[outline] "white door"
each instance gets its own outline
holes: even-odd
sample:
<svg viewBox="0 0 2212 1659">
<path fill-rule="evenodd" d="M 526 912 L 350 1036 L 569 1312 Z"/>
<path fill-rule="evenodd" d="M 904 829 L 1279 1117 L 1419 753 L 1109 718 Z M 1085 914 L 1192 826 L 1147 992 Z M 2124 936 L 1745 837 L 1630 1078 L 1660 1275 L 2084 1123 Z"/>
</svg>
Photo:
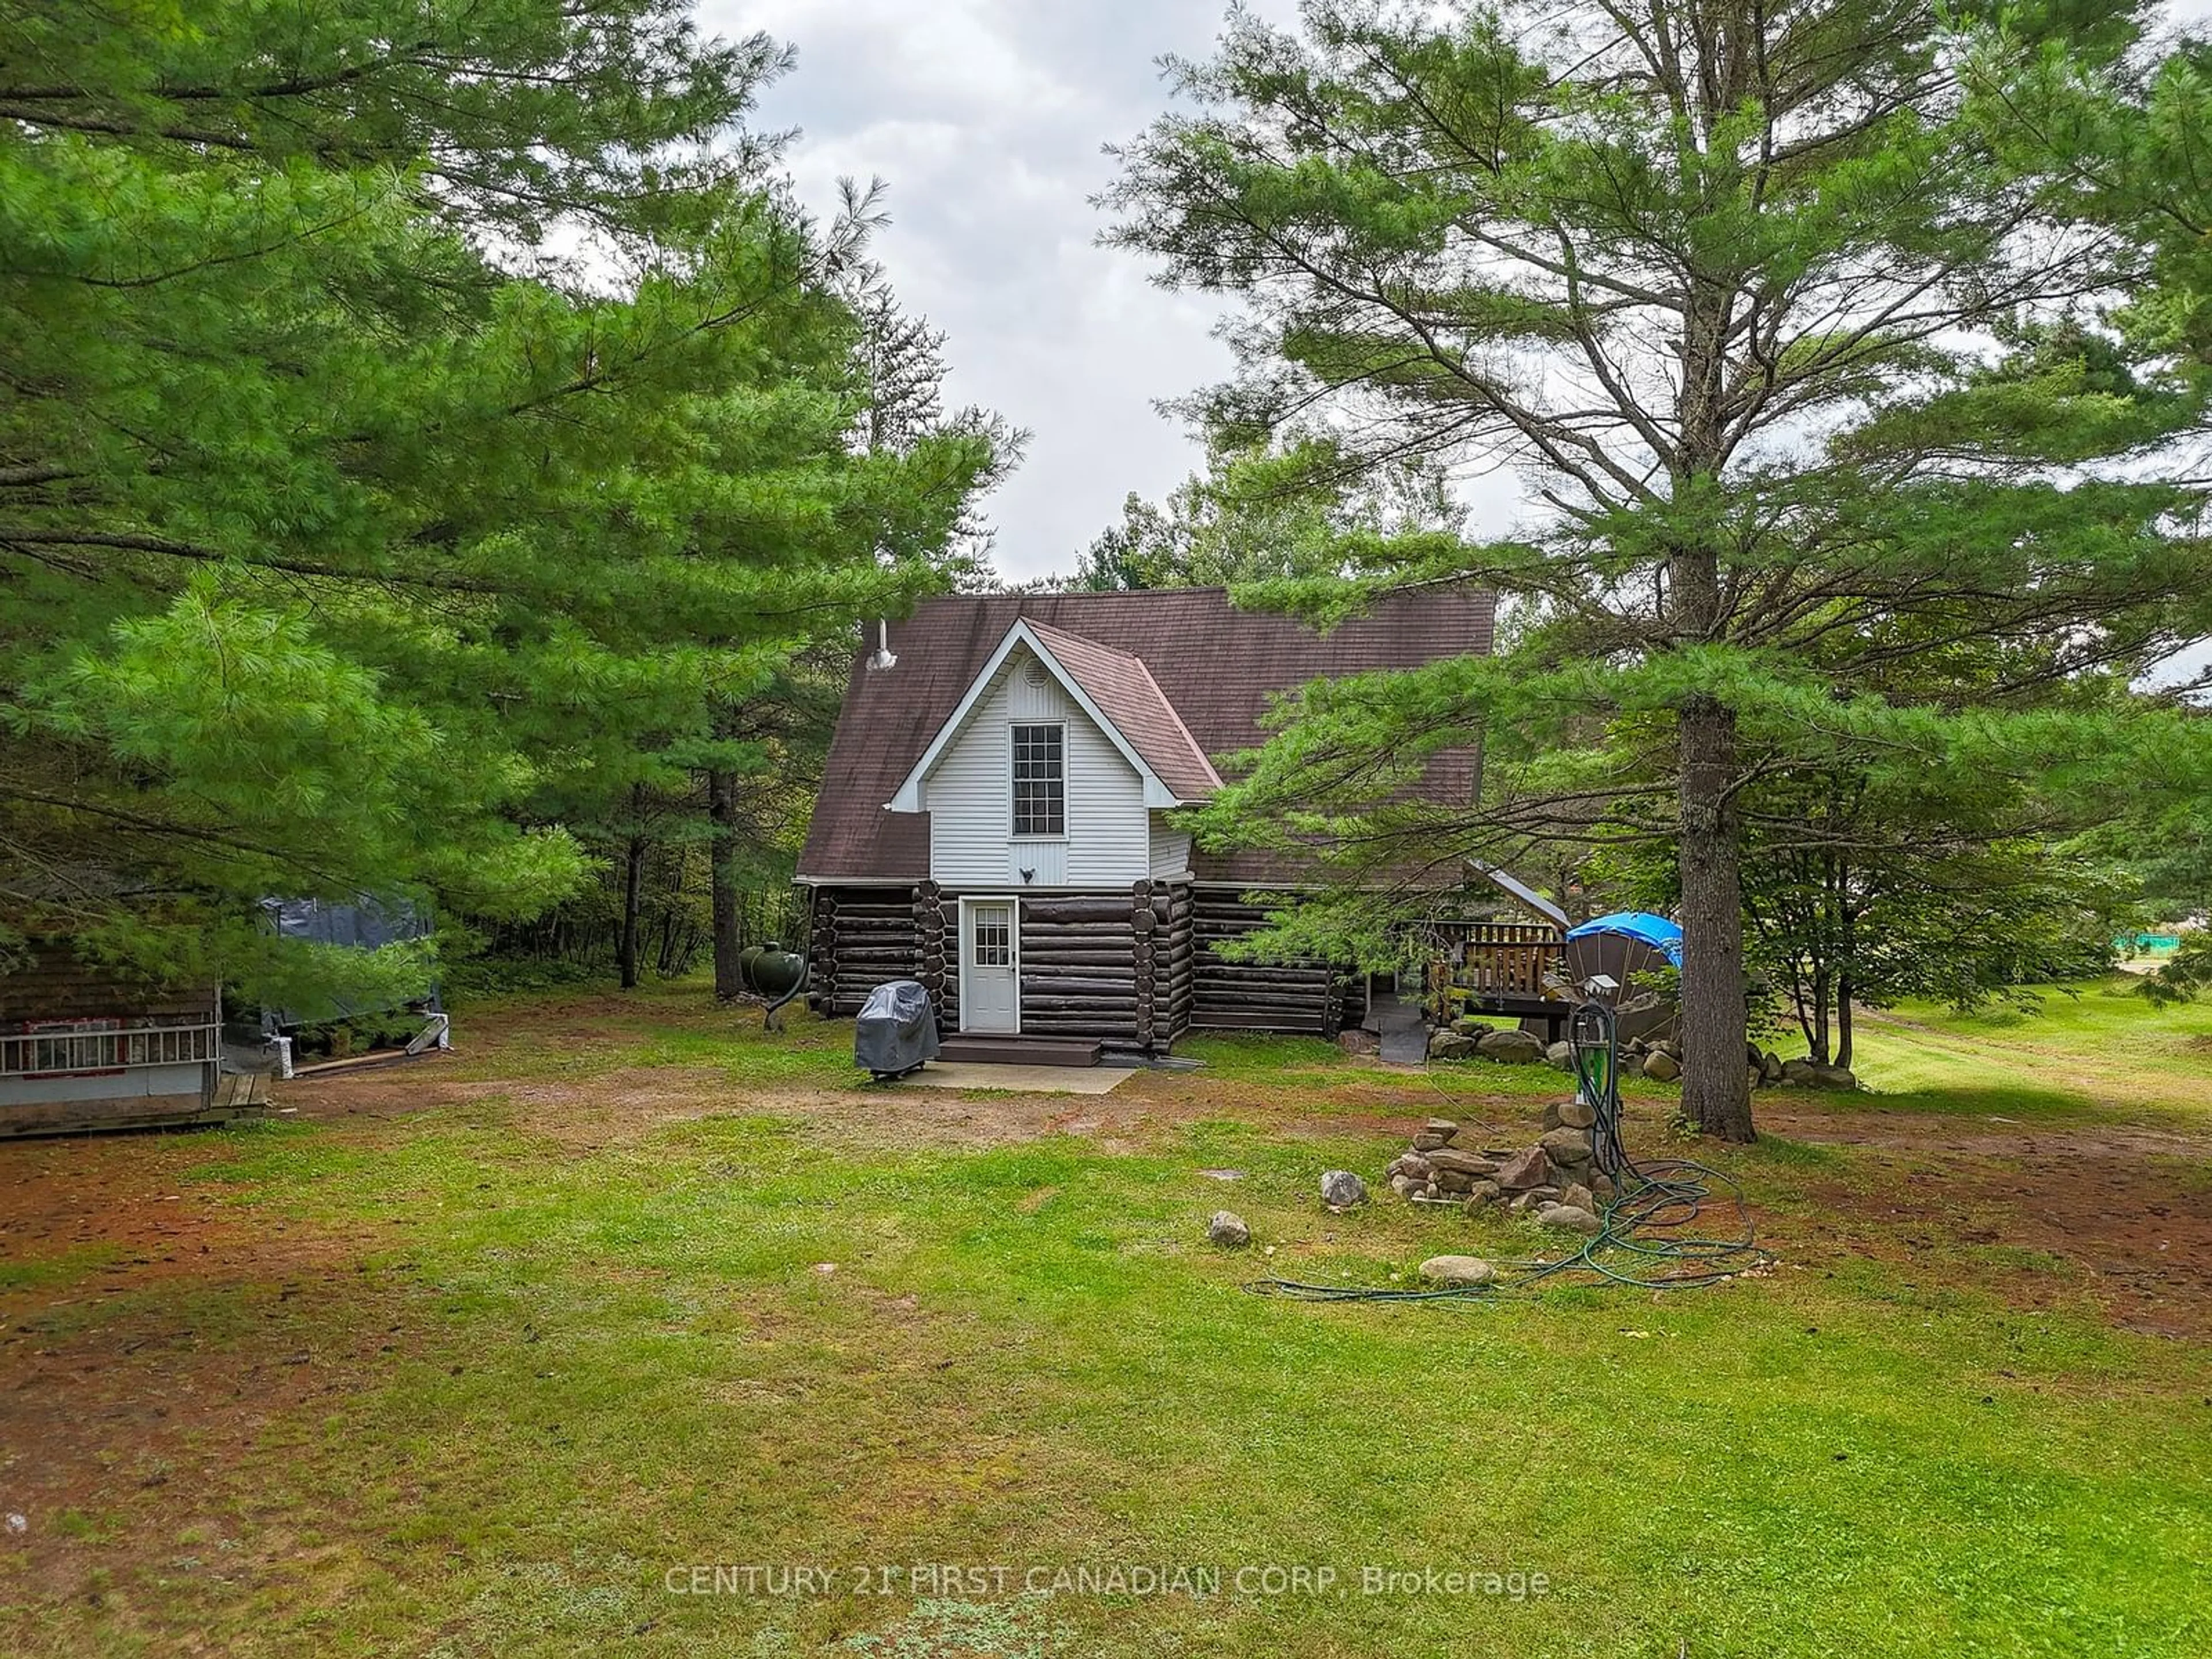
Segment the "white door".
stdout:
<svg viewBox="0 0 2212 1659">
<path fill-rule="evenodd" d="M 962 1030 L 973 1032 L 1016 1032 L 1019 1030 L 1018 1005 L 1018 942 L 1015 901 L 1010 900 L 963 901 L 962 907 L 963 973 L 960 1009 Z"/>
</svg>

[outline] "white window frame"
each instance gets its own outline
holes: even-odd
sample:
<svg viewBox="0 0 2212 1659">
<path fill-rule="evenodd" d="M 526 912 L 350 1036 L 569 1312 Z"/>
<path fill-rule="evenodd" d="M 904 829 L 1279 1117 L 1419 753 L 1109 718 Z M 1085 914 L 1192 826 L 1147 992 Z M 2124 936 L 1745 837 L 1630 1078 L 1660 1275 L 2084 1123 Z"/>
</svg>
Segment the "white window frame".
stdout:
<svg viewBox="0 0 2212 1659">
<path fill-rule="evenodd" d="M 1009 785 L 1007 827 L 1010 841 L 1018 843 L 1066 842 L 1072 806 L 1069 798 L 1069 750 L 1068 721 L 1064 719 L 1010 720 L 1006 730 L 1006 778 Z M 1023 728 L 1053 727 L 1060 732 L 1060 830 L 1054 832 L 1024 832 L 1018 829 L 1019 811 L 1015 772 L 1018 747 L 1017 732 Z"/>
</svg>

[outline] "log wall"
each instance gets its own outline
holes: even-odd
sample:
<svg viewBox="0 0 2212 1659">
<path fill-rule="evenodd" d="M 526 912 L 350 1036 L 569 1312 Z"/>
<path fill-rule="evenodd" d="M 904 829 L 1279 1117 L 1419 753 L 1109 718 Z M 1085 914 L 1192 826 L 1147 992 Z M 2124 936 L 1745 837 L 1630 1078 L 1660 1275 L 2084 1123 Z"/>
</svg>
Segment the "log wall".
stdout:
<svg viewBox="0 0 2212 1659">
<path fill-rule="evenodd" d="M 1146 878 L 1118 893 L 1019 896 L 1021 1031 L 1028 1036 L 1087 1037 L 1161 1054 L 1191 1030 L 1251 1030 L 1334 1036 L 1346 1018 L 1346 975 L 1323 963 L 1242 963 L 1224 960 L 1212 947 L 1264 926 L 1265 915 L 1234 893 Z M 931 993 L 948 1034 L 959 1027 L 959 896 L 926 881 L 906 888 L 820 888 L 814 894 L 810 936 L 810 1006 L 830 1018 L 856 1015 L 871 988 L 890 979 L 915 977 Z"/>
<path fill-rule="evenodd" d="M 1191 1027 L 1196 950 L 1193 929 L 1193 890 L 1188 884 L 1156 884 L 1155 908 L 1164 921 L 1156 968 L 1162 1048 L 1184 1035 Z"/>
<path fill-rule="evenodd" d="M 1137 897 L 1126 891 L 1116 895 L 1026 897 L 1019 902 L 1021 1031 L 1024 1036 L 1086 1037 L 1127 1044 L 1140 1044 Z M 1152 1005 L 1152 988 L 1147 983 L 1143 1001 L 1148 1010 Z"/>
<path fill-rule="evenodd" d="M 923 940 L 916 922 L 917 890 L 913 886 L 895 888 L 823 887 L 815 890 L 810 941 L 810 1007 L 831 1018 L 857 1015 L 870 989 L 889 980 L 923 977 Z"/>
<path fill-rule="evenodd" d="M 1200 888 L 1194 892 L 1192 930 L 1194 954 L 1189 1025 L 1194 1029 L 1249 1030 L 1334 1036 L 1344 1020 L 1346 970 L 1320 963 L 1300 962 L 1280 963 L 1231 961 L 1218 955 L 1217 947 L 1265 927 L 1267 913 L 1230 890 Z"/>
</svg>

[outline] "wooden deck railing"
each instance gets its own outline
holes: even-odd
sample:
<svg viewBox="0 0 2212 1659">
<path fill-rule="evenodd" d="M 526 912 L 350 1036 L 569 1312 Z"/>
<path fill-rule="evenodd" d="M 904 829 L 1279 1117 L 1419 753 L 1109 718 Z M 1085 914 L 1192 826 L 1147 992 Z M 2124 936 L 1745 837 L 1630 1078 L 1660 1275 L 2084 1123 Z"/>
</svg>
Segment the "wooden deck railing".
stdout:
<svg viewBox="0 0 2212 1659">
<path fill-rule="evenodd" d="M 1492 998 L 1540 999 L 1565 976 L 1565 940 L 1562 930 L 1540 923 L 1467 922 L 1443 930 L 1443 952 L 1431 963 L 1428 990 L 1431 1018 L 1442 1024 L 1460 1006 Z"/>
<path fill-rule="evenodd" d="M 1565 970 L 1565 939 L 1561 931 L 1541 924 L 1470 923 L 1465 941 L 1458 949 L 1453 980 L 1461 988 L 1479 993 L 1522 995 L 1542 995 L 1547 976 L 1555 977 Z"/>
</svg>

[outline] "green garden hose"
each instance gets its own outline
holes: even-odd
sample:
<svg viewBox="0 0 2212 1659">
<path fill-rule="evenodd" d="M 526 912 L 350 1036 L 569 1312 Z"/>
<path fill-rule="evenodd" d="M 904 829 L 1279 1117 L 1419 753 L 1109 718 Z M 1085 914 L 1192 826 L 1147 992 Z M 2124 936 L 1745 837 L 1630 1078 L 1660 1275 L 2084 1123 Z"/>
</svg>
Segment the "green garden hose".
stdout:
<svg viewBox="0 0 2212 1659">
<path fill-rule="evenodd" d="M 1616 1194 L 1600 1209 L 1601 1231 L 1562 1260 L 1501 1262 L 1499 1277 L 1487 1285 L 1415 1289 L 1371 1285 L 1323 1285 L 1275 1278 L 1251 1281 L 1243 1287 L 1253 1293 L 1311 1302 L 1445 1303 L 1463 1305 L 1496 1301 L 1503 1295 L 1571 1279 L 1662 1291 L 1714 1285 L 1772 1262 L 1772 1254 L 1758 1245 L 1740 1184 L 1726 1173 L 1688 1159 L 1667 1159 L 1638 1165 L 1628 1158 L 1621 1133 L 1616 1027 L 1612 1007 L 1595 1000 L 1578 1006 L 1570 1030 L 1578 1098 L 1596 1114 L 1591 1130 L 1594 1166 L 1614 1182 Z M 1688 1231 L 1703 1216 L 1717 1188 L 1724 1189 L 1735 1207 L 1738 1227 L 1732 1237 L 1706 1237 Z"/>
</svg>

